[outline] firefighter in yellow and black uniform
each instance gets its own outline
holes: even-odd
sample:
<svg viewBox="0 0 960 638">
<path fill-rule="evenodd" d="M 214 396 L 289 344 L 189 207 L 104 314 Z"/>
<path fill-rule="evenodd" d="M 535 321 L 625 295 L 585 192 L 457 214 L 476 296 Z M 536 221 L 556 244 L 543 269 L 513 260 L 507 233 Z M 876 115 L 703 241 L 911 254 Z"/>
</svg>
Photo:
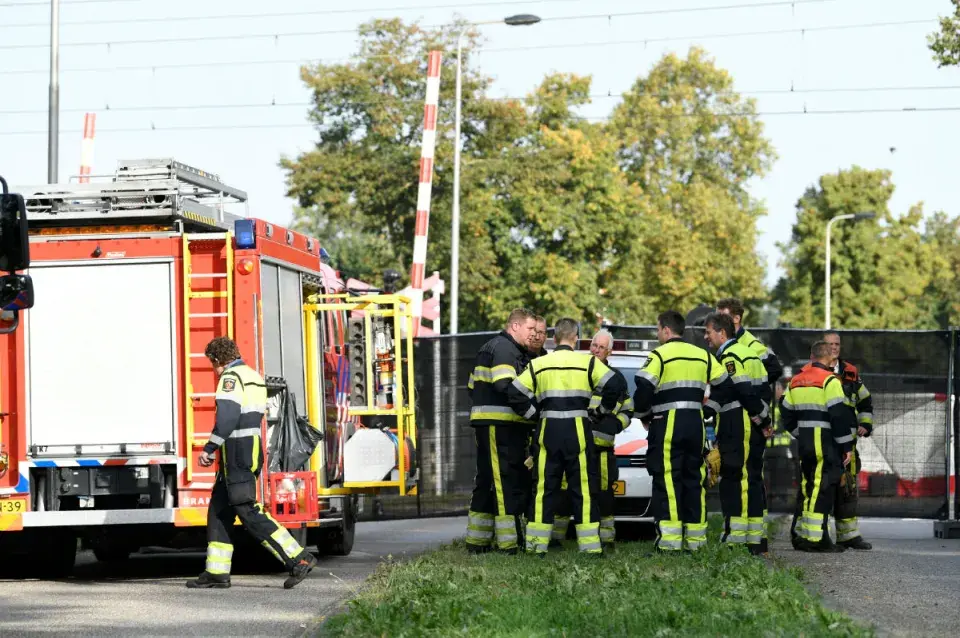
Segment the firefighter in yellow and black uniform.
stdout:
<svg viewBox="0 0 960 638">
<path fill-rule="evenodd" d="M 527 457 L 532 421 L 514 413 L 507 400 L 506 390 L 532 358 L 527 346 L 536 329 L 535 315 L 527 309 L 515 309 L 509 316 L 504 330 L 481 347 L 468 383 L 468 390 L 471 401 L 470 423 L 475 433 L 477 448 L 477 471 L 467 524 L 466 545 L 469 552 L 480 553 L 491 550 L 495 539 L 497 550 L 517 554 L 523 537 L 523 522 L 521 517 L 527 505 L 530 487 L 529 470 L 524 463 Z"/>
<path fill-rule="evenodd" d="M 843 547 L 832 543 L 828 530 L 829 515 L 833 510 L 836 489 L 843 471 L 850 461 L 853 439 L 851 430 L 857 426 L 853 413 L 845 404 L 846 400 L 841 382 L 829 366 L 831 359 L 830 346 L 822 340 L 813 344 L 811 351 L 812 363 L 791 379 L 787 390 L 780 401 L 784 429 L 798 438 L 801 470 L 801 504 L 799 515 L 794 518 L 791 533 L 794 548 L 803 551 L 843 551 Z"/>
<path fill-rule="evenodd" d="M 763 471 L 765 440 L 771 433 L 768 404 L 760 398 L 764 388 L 769 388 L 766 372 L 760 359 L 745 345 L 736 341 L 734 323 L 728 315 L 715 313 L 705 317 L 705 339 L 716 351 L 719 362 L 724 367 L 734 386 L 733 400 L 719 407 L 715 428 L 720 464 L 720 481 L 719 492 L 724 519 L 724 529 L 721 542 L 731 544 L 746 544 L 751 554 L 764 554 L 769 550 L 764 521 L 767 507 Z"/>
<path fill-rule="evenodd" d="M 648 429 L 648 470 L 653 479 L 651 506 L 658 534 L 656 548 L 662 551 L 697 550 L 706 542 L 707 531 L 705 497 L 706 468 L 703 454 L 705 443 L 704 415 L 713 416 L 720 405 L 728 404 L 734 388 L 727 374 L 714 356 L 704 349 L 683 341 L 684 317 L 675 311 L 666 311 L 658 317 L 657 334 L 661 345 L 652 351 L 643 367 L 636 373 L 636 389 L 634 396 L 635 414 Z M 709 384 L 711 391 L 710 400 L 704 405 L 704 397 Z"/>
<path fill-rule="evenodd" d="M 264 379 L 242 361 L 238 346 L 230 339 L 220 336 L 209 343 L 204 351 L 219 377 L 216 395 L 216 411 L 215 426 L 200 456 L 200 465 L 212 466 L 215 452 L 220 450 L 220 462 L 208 509 L 206 569 L 199 577 L 186 583 L 189 588 L 229 588 L 233 548 L 234 521 L 238 517 L 246 530 L 285 565 L 290 574 L 283 586 L 288 589 L 301 582 L 317 563 L 312 554 L 301 547 L 288 531 L 270 516 L 256 499 L 257 481 L 263 465 L 261 425 L 266 410 L 267 394 Z"/>
<path fill-rule="evenodd" d="M 612 413 L 627 384 L 602 362 L 590 354 L 574 351 L 579 331 L 577 321 L 564 317 L 556 324 L 554 336 L 557 347 L 552 353 L 533 360 L 508 389 L 508 399 L 515 412 L 525 418 L 538 418 L 534 438 L 535 463 L 534 476 L 534 501 L 526 532 L 527 551 L 544 555 L 550 543 L 554 513 L 562 479 L 566 476 L 580 552 L 595 554 L 602 552 L 599 530 L 599 507 L 594 497 L 599 488 L 589 407 L 593 393 L 599 392 L 602 398 L 596 412 L 600 415 Z"/>
</svg>

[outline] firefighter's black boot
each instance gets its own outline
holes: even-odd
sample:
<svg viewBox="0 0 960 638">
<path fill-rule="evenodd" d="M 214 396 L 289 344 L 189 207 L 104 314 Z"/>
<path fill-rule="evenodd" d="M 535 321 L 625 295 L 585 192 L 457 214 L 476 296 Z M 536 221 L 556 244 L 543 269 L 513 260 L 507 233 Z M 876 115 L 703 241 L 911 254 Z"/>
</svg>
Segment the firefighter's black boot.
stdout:
<svg viewBox="0 0 960 638">
<path fill-rule="evenodd" d="M 864 540 L 861 535 L 854 538 L 840 543 L 838 544 L 844 547 L 856 550 L 872 550 L 872 545 Z"/>
<path fill-rule="evenodd" d="M 492 547 L 488 545 L 477 545 L 470 543 L 466 543 L 466 548 L 468 553 L 477 554 L 481 554 L 489 552 L 492 550 Z"/>
<path fill-rule="evenodd" d="M 290 570 L 290 576 L 284 582 L 284 589 L 291 589 L 301 582 L 317 564 L 316 558 L 309 552 L 305 550 L 298 558 L 296 563 Z"/>
<path fill-rule="evenodd" d="M 230 574 L 211 574 L 205 571 L 200 574 L 198 578 L 186 582 L 186 588 L 214 588 L 225 589 L 231 587 Z"/>
</svg>

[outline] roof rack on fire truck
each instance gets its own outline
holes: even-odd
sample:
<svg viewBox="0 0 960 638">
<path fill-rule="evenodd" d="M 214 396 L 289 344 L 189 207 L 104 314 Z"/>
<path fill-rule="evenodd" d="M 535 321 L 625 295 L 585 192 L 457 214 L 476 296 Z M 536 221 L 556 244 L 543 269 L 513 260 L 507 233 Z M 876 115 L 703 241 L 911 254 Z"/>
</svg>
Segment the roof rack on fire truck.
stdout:
<svg viewBox="0 0 960 638">
<path fill-rule="evenodd" d="M 160 223 L 190 231 L 233 230 L 235 221 L 247 216 L 247 193 L 222 183 L 219 176 L 169 159 L 120 160 L 112 181 L 18 187 L 24 198 L 31 229 L 44 227 Z M 244 203 L 244 216 L 226 211 L 225 205 Z"/>
</svg>

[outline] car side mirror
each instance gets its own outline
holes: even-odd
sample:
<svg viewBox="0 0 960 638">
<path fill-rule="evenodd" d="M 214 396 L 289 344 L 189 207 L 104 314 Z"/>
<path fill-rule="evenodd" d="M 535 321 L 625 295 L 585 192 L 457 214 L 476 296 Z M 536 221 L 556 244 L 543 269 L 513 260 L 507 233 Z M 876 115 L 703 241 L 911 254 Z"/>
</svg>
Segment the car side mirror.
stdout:
<svg viewBox="0 0 960 638">
<path fill-rule="evenodd" d="M 29 266 L 29 242 L 27 216 L 24 199 L 21 194 L 4 192 L 0 196 L 0 271 L 13 272 L 25 269 Z"/>
</svg>

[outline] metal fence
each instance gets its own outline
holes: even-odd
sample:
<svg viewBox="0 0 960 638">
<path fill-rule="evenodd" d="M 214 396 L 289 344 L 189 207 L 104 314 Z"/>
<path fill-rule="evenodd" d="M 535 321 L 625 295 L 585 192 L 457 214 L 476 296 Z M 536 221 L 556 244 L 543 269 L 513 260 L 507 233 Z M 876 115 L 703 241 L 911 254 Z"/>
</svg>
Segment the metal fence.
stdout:
<svg viewBox="0 0 960 638">
<path fill-rule="evenodd" d="M 857 366 L 874 400 L 874 434 L 858 442 L 863 467 L 859 477 L 860 514 L 868 516 L 947 518 L 950 444 L 958 441 L 947 433 L 958 419 L 952 417 L 955 361 L 960 357 L 954 331 L 841 331 L 842 357 Z M 497 333 L 491 332 L 420 339 L 415 352 L 419 438 L 418 445 L 419 484 L 417 497 L 382 496 L 364 499 L 362 518 L 400 518 L 465 514 L 469 504 L 475 471 L 475 447 L 472 429 L 468 426 L 470 405 L 465 387 L 479 347 Z M 767 448 L 765 474 L 770 512 L 793 512 L 797 489 L 797 444 Z M 753 334 L 774 349 L 785 368 L 783 384 L 809 360 L 809 348 L 823 333 L 818 330 L 778 329 L 754 329 Z M 607 326 L 617 339 L 641 339 L 656 342 L 656 329 L 648 326 Z M 702 345 L 703 329 L 687 328 L 685 339 Z M 707 494 L 713 509 L 720 509 L 715 487 Z"/>
</svg>

